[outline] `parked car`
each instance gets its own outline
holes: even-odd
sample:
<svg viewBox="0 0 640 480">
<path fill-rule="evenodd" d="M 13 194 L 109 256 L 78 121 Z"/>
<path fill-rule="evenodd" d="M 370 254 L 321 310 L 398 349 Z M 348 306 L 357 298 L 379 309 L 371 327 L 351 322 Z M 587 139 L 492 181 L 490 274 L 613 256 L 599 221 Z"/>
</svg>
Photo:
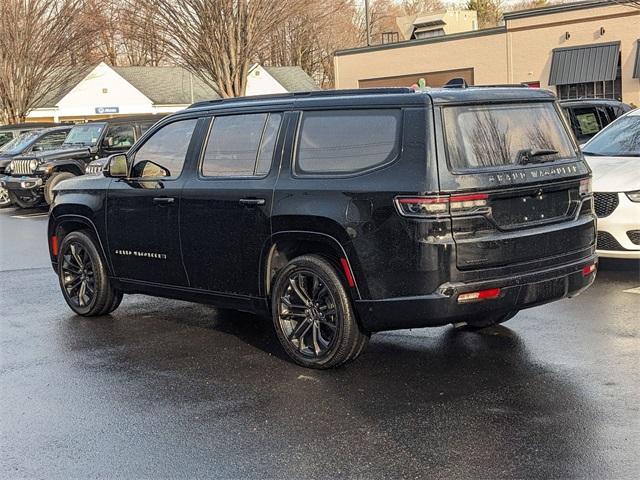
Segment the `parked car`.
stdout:
<svg viewBox="0 0 640 480">
<path fill-rule="evenodd" d="M 584 155 L 593 172 L 593 182 L 595 209 L 598 219 L 597 247 L 600 257 L 640 259 L 640 109 L 636 109 L 622 116 L 591 139 L 583 148 Z"/>
<path fill-rule="evenodd" d="M 29 131 L 52 127 L 61 125 L 57 123 L 45 122 L 34 122 L 30 123 L 24 123 L 16 124 L 0 125 L 0 147 L 12 140 Z"/>
<path fill-rule="evenodd" d="M 61 146 L 72 126 L 62 126 L 30 131 L 22 134 L 0 147 L 0 176 L 4 175 L 6 168 L 14 157 L 28 153 L 46 151 L 58 148 Z M 6 208 L 12 204 L 12 196 L 8 190 L 0 185 L 0 208 Z"/>
<path fill-rule="evenodd" d="M 522 309 L 579 294 L 595 280 L 595 226 L 589 171 L 551 93 L 528 88 L 470 88 L 426 90 L 392 89 L 332 91 L 201 102 L 158 123 L 125 154 L 112 155 L 103 175 L 80 177 L 60 184 L 50 215 L 48 231 L 52 265 L 58 275 L 63 296 L 72 310 L 82 316 L 106 315 L 118 307 L 124 293 L 142 293 L 183 299 L 271 315 L 280 343 L 293 360 L 307 367 L 330 368 L 354 359 L 362 352 L 372 331 L 456 324 L 480 328 L 505 322 Z"/>
<path fill-rule="evenodd" d="M 580 144 L 586 142 L 618 117 L 631 110 L 631 106 L 616 100 L 596 98 L 580 98 L 582 99 L 563 100 L 559 102 L 566 116 L 577 139 Z"/>
<path fill-rule="evenodd" d="M 44 201 L 48 204 L 52 204 L 54 188 L 61 181 L 84 174 L 88 163 L 95 159 L 128 150 L 139 137 L 145 133 L 161 116 L 128 116 L 75 125 L 69 132 L 60 149 L 41 152 L 34 152 L 16 157 L 12 160 L 2 181 L 2 186 L 9 190 L 16 204 L 23 208 L 34 206 Z"/>
</svg>

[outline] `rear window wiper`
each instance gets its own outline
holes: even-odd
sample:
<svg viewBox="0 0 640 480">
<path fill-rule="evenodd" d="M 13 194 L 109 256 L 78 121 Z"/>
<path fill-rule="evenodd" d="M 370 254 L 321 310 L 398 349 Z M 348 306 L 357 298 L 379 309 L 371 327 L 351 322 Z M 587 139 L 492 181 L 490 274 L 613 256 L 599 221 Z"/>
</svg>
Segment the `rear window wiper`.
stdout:
<svg viewBox="0 0 640 480">
<path fill-rule="evenodd" d="M 542 163 L 546 160 L 542 160 L 539 158 L 546 156 L 558 154 L 558 150 L 548 149 L 523 149 L 518 151 L 516 159 L 516 163 L 522 165 L 533 163 Z"/>
</svg>

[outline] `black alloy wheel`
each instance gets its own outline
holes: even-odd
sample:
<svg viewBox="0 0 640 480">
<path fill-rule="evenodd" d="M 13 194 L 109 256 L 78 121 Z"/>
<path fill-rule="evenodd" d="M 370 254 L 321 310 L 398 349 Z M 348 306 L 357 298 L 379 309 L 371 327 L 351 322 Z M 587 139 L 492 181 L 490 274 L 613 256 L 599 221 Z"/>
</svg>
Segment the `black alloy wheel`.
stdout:
<svg viewBox="0 0 640 480">
<path fill-rule="evenodd" d="M 300 270 L 288 278 L 289 284 L 281 297 L 279 317 L 280 327 L 290 343 L 304 356 L 314 358 L 320 357 L 326 353 L 335 341 L 339 319 L 337 315 L 336 303 L 327 287 L 317 275 L 310 271 Z"/>
<path fill-rule="evenodd" d="M 332 368 L 354 359 L 362 352 L 368 341 L 369 336 L 361 330 L 356 320 L 349 296 L 336 270 L 327 260 L 315 255 L 306 255 L 293 260 L 278 274 L 272 293 L 272 309 L 274 325 L 279 339 L 286 352 L 296 362 L 304 366 L 314 368 Z"/>
<path fill-rule="evenodd" d="M 58 254 L 58 267 L 59 281 L 64 298 L 71 309 L 76 313 L 83 316 L 96 316 L 108 314 L 117 308 L 122 300 L 122 293 L 114 288 L 109 279 L 104 260 L 98 250 L 92 236 L 84 231 L 74 231 L 65 236 L 60 246 Z"/>
<path fill-rule="evenodd" d="M 94 265 L 86 249 L 78 242 L 69 242 L 66 249 L 61 258 L 62 263 L 61 268 L 61 272 L 63 279 L 63 285 L 66 291 L 68 297 L 75 307 L 80 308 L 84 308 L 91 304 L 95 296 L 96 285 L 95 282 Z"/>
</svg>

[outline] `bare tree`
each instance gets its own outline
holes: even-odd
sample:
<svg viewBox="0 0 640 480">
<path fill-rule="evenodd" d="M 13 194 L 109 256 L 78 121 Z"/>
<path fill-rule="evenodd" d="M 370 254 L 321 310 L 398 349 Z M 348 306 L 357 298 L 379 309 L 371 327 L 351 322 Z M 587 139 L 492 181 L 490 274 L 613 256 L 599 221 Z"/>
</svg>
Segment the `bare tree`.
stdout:
<svg viewBox="0 0 640 480">
<path fill-rule="evenodd" d="M 143 65 L 158 66 L 168 62 L 168 57 L 162 30 L 158 28 L 159 8 L 155 1 L 142 4 L 137 3 L 133 4 L 127 2 L 123 8 L 123 18 L 120 26 L 122 37 L 122 49 L 123 61 L 130 65 L 145 66 Z"/>
<path fill-rule="evenodd" d="M 135 0 L 135 4 L 145 8 L 157 7 L 156 27 L 163 33 L 163 42 L 174 61 L 191 71 L 205 82 L 221 97 L 233 97 L 245 94 L 248 70 L 257 57 L 269 33 L 289 15 L 296 4 L 296 0 L 144 0 Z"/>
<path fill-rule="evenodd" d="M 85 0 L 1 0 L 0 5 L 0 122 L 13 123 L 23 121 L 28 113 L 51 92 L 57 92 L 68 80 L 70 66 L 74 65 L 80 53 L 87 50 L 91 43 L 91 33 L 87 31 L 87 25 L 81 21 L 81 13 Z"/>
<path fill-rule="evenodd" d="M 504 8 L 503 7 L 503 0 L 468 0 L 467 9 L 476 11 L 478 16 L 478 24 L 480 28 L 489 28 L 497 26 L 501 21 Z"/>
<path fill-rule="evenodd" d="M 440 0 L 401 0 L 399 3 L 405 15 L 416 15 L 428 12 L 432 12 L 445 9 L 444 3 Z"/>
</svg>

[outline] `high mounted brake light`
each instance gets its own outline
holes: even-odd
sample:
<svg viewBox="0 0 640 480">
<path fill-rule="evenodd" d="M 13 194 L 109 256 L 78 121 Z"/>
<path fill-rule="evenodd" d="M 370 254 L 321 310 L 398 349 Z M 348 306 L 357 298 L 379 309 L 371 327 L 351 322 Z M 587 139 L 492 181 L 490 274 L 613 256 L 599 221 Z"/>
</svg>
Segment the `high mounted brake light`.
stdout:
<svg viewBox="0 0 640 480">
<path fill-rule="evenodd" d="M 427 217 L 436 216 L 444 214 L 458 214 L 471 213 L 479 209 L 488 207 L 488 194 L 482 193 L 465 195 L 441 196 L 407 197 L 399 196 L 395 198 L 395 203 L 398 210 L 401 215 L 411 217 Z"/>
</svg>

